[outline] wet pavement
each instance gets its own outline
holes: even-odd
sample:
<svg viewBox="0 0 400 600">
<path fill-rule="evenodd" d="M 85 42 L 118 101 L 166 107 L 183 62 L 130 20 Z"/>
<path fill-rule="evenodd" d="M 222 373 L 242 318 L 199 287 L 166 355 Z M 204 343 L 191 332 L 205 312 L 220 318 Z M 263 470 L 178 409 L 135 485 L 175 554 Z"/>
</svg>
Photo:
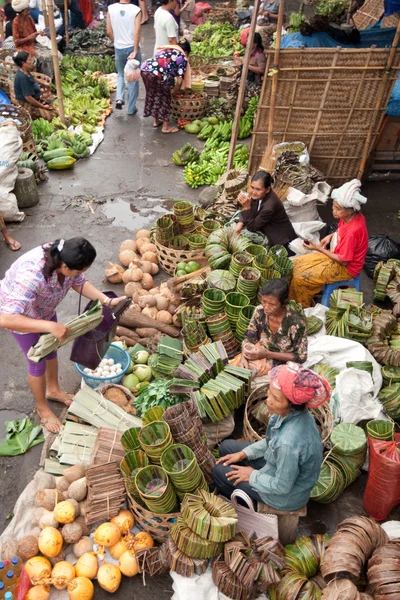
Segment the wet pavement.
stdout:
<svg viewBox="0 0 400 600">
<path fill-rule="evenodd" d="M 142 119 L 143 89 L 141 85 L 138 116 L 128 117 L 123 110 L 112 114 L 107 120 L 105 138 L 93 157 L 79 161 L 71 171 L 51 173 L 48 182 L 40 185 L 40 204 L 26 211 L 27 217 L 22 224 L 9 224 L 12 235 L 22 243 L 24 251 L 57 238 L 81 235 L 90 239 L 97 249 L 97 259 L 88 273 L 88 279 L 100 288 L 118 290 L 118 286 L 103 283 L 103 272 L 107 261 L 117 261 L 119 245 L 123 240 L 134 236 L 136 231 L 144 227 L 150 227 L 158 217 L 169 208 L 171 200 L 182 199 L 196 201 L 200 190 L 191 190 L 183 181 L 181 169 L 172 164 L 170 155 L 187 141 L 201 146 L 197 139 L 182 132 L 175 135 L 162 135 L 160 129 L 153 129 L 151 119 Z M 5 420 L 27 414 L 32 417 L 33 401 L 27 384 L 24 360 L 12 336 L 4 330 L 0 330 L 0 429 Z M 327 531 L 331 533 L 342 519 L 353 514 L 363 514 L 362 495 L 366 478 L 364 474 L 335 502 L 326 506 L 309 503 L 307 518 L 300 521 L 300 532 L 304 534 Z M 29 450 L 26 455 L 13 458 L 0 458 L 0 504 L 2 508 L 0 519 L 0 532 L 7 526 L 6 516 L 12 513 L 14 503 L 37 470 L 42 446 Z M 367 183 L 363 191 L 369 197 L 365 212 L 370 233 L 385 233 L 400 242 L 400 227 L 397 219 L 399 183 Z M 117 597 L 147 600 L 156 593 L 160 599 L 171 598 L 171 579 L 167 576 L 147 581 L 147 586 L 143 588 L 141 579 L 125 580 Z M 64 346 L 59 353 L 61 385 L 69 392 L 74 392 L 79 384 L 78 374 L 69 358 L 70 348 Z M 71 292 L 60 306 L 58 317 L 62 321 L 78 312 L 78 296 Z M 8 250 L 5 244 L 0 244 L 0 278 L 18 255 Z M 362 286 L 367 303 L 372 299 L 372 282 L 363 273 Z M 153 42 L 151 25 L 143 27 L 144 47 L 149 52 Z M 332 221 L 330 209 L 323 207 L 320 214 L 328 223 Z M 109 595 L 96 590 L 96 598 L 104 598 Z M 393 518 L 400 518 L 400 510 L 393 512 Z M 55 412 L 60 412 L 61 406 L 53 403 Z"/>
</svg>

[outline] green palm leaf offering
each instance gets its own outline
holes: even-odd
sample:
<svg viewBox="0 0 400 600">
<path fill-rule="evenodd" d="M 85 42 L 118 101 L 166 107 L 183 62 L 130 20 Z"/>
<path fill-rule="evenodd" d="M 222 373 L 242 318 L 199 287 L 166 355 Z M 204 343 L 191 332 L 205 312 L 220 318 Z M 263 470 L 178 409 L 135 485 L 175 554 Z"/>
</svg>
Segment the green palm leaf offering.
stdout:
<svg viewBox="0 0 400 600">
<path fill-rule="evenodd" d="M 146 505 L 149 510 L 158 514 L 166 514 L 174 512 L 178 507 L 178 501 L 175 492 L 166 472 L 161 467 L 154 465 L 149 465 L 139 470 L 136 475 L 135 480 L 135 484 L 142 500 Z"/>
<path fill-rule="evenodd" d="M 316 333 L 321 329 L 323 325 L 323 321 L 317 317 L 316 316 L 306 317 L 306 325 L 307 335 L 310 336 Z"/>
<path fill-rule="evenodd" d="M 235 509 L 227 502 L 220 497 L 211 494 L 206 490 L 199 490 L 197 494 L 187 495 L 182 503 L 181 509 L 183 518 L 189 528 L 198 535 L 203 538 L 215 542 L 226 542 L 235 536 L 238 519 Z"/>
<path fill-rule="evenodd" d="M 318 480 L 311 492 L 310 497 L 314 500 L 321 503 L 328 503 L 332 502 L 341 494 L 345 487 L 345 480 L 340 470 L 330 461 L 326 460 L 322 465 Z"/>
<path fill-rule="evenodd" d="M 385 385 L 388 386 L 394 383 L 400 383 L 400 367 L 396 367 L 386 365 L 382 367 L 382 374 L 384 382 Z"/>
<path fill-rule="evenodd" d="M 343 455 L 351 455 L 356 454 L 365 449 L 366 451 L 367 441 L 366 436 L 362 428 L 350 423 L 341 423 L 332 429 L 331 439 L 331 443 L 335 453 Z"/>
<path fill-rule="evenodd" d="M 367 423 L 366 427 L 369 437 L 383 441 L 392 441 L 394 438 L 394 423 L 390 421 L 378 420 L 372 420 Z"/>
<path fill-rule="evenodd" d="M 312 367 L 312 370 L 319 375 L 325 378 L 328 382 L 332 390 L 336 387 L 336 378 L 340 371 L 323 363 L 318 363 Z"/>
<path fill-rule="evenodd" d="M 207 277 L 207 282 L 211 288 L 215 288 L 221 290 L 225 292 L 231 292 L 235 290 L 236 284 L 236 280 L 234 276 L 228 271 L 224 270 L 213 270 Z"/>
<path fill-rule="evenodd" d="M 145 453 L 141 450 L 134 450 L 126 453 L 120 464 L 120 469 L 127 489 L 137 501 L 143 504 L 140 497 L 139 492 L 136 486 L 135 479 L 137 472 L 142 468 L 149 465 L 149 461 Z"/>
<path fill-rule="evenodd" d="M 379 394 L 378 399 L 384 407 L 385 411 L 392 419 L 396 420 L 400 420 L 400 383 L 393 383 L 388 386 L 383 388 Z"/>
<path fill-rule="evenodd" d="M 61 342 L 56 338 L 52 334 L 48 333 L 41 335 L 37 343 L 29 349 L 28 354 L 29 359 L 37 363 L 56 350 L 60 347 L 96 328 L 102 322 L 103 318 L 102 306 L 99 300 L 96 300 L 88 310 L 79 316 L 72 319 L 65 324 L 69 331 L 65 339 Z"/>
</svg>

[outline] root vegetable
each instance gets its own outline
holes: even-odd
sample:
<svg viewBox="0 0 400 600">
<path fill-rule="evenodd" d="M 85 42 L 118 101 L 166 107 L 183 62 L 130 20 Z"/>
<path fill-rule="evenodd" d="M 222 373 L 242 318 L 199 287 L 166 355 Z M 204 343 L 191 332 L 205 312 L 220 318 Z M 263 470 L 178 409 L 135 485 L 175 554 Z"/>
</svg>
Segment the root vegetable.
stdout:
<svg viewBox="0 0 400 600">
<path fill-rule="evenodd" d="M 175 313 L 173 316 L 173 326 L 181 328 L 182 326 L 182 321 L 181 314 L 179 313 Z"/>
<path fill-rule="evenodd" d="M 41 580 L 50 578 L 52 569 L 50 563 L 48 559 L 42 556 L 36 556 L 31 558 L 26 562 L 24 566 L 28 576 L 33 584 L 35 585 L 35 582 L 39 583 Z"/>
<path fill-rule="evenodd" d="M 44 507 L 39 507 L 35 509 L 32 518 L 32 525 L 35 526 L 40 524 L 41 520 L 42 517 L 46 510 Z"/>
<path fill-rule="evenodd" d="M 121 572 L 117 566 L 111 563 L 103 563 L 98 570 L 97 575 L 97 579 L 100 586 L 106 591 L 111 593 L 115 593 L 118 589 L 120 585 L 122 577 Z"/>
<path fill-rule="evenodd" d="M 168 307 L 168 312 L 172 315 L 174 315 L 177 309 L 177 306 L 175 304 L 171 303 L 170 303 Z"/>
<path fill-rule="evenodd" d="M 140 338 L 130 338 L 126 336 L 120 336 L 119 339 L 119 341 L 123 341 L 128 347 L 132 347 L 136 345 L 136 344 L 140 342 Z"/>
<path fill-rule="evenodd" d="M 131 275 L 131 281 L 136 282 L 141 282 L 143 275 L 143 271 L 138 267 L 134 267 L 136 268 L 130 269 Z"/>
<path fill-rule="evenodd" d="M 144 295 L 139 298 L 139 305 L 142 309 L 146 307 L 154 307 L 156 304 L 156 298 L 149 294 L 148 295 Z"/>
<path fill-rule="evenodd" d="M 147 338 L 157 334 L 158 332 L 158 330 L 154 328 L 137 328 L 136 331 L 140 338 Z"/>
<path fill-rule="evenodd" d="M 70 563 L 66 561 L 61 561 L 56 564 L 53 569 L 51 577 L 52 579 L 52 585 L 58 590 L 62 590 L 66 588 L 69 584 L 75 577 L 75 567 Z"/>
<path fill-rule="evenodd" d="M 96 555 L 92 551 L 84 553 L 82 556 L 80 556 L 75 566 L 77 576 L 81 576 L 86 577 L 91 580 L 91 579 L 95 578 L 98 570 L 98 563 Z"/>
<path fill-rule="evenodd" d="M 116 524 L 109 522 L 105 522 L 99 526 L 96 530 L 94 534 L 94 540 L 98 545 L 107 547 L 115 545 L 121 537 L 121 533 L 119 528 Z"/>
<path fill-rule="evenodd" d="M 42 512 L 40 520 L 39 525 L 42 529 L 47 526 L 57 528 L 58 530 L 59 524 L 55 517 L 54 512 L 55 511 L 47 511 L 45 508 L 43 512 Z"/>
<path fill-rule="evenodd" d="M 105 270 L 104 274 L 104 278 L 110 282 L 114 284 L 119 284 L 122 280 L 122 276 L 125 271 L 123 267 L 120 265 L 109 262 L 108 265 Z"/>
<path fill-rule="evenodd" d="M 140 251 L 143 256 L 146 252 L 148 252 L 156 253 L 156 246 L 152 243 L 144 243 L 141 247 Z"/>
<path fill-rule="evenodd" d="M 157 252 L 145 252 L 144 254 L 143 252 L 142 258 L 144 261 L 148 261 L 150 262 L 158 265 L 158 257 L 156 253 Z"/>
<path fill-rule="evenodd" d="M 141 278 L 141 283 L 142 287 L 146 290 L 150 290 L 153 286 L 154 288 L 154 281 L 152 276 L 148 273 L 143 273 L 142 280 Z"/>
<path fill-rule="evenodd" d="M 119 568 L 122 574 L 128 577 L 132 577 L 138 575 L 139 571 L 137 560 L 135 554 L 128 550 L 128 551 L 121 555 L 119 562 Z"/>
<path fill-rule="evenodd" d="M 83 533 L 82 528 L 79 523 L 74 522 L 64 525 L 61 531 L 62 536 L 64 540 L 67 544 L 72 544 L 76 542 L 81 538 Z"/>
<path fill-rule="evenodd" d="M 113 546 L 108 548 L 110 554 L 115 560 L 119 560 L 120 556 L 122 556 L 122 554 L 128 550 L 128 547 L 126 541 L 122 538 Z"/>
<path fill-rule="evenodd" d="M 54 517 L 58 523 L 64 524 L 73 522 L 75 518 L 75 508 L 69 501 L 64 501 L 57 504 L 54 510 Z M 72 497 L 71 493 L 68 490 L 68 496 Z M 73 484 L 71 484 L 69 488 L 70 489 Z"/>
<path fill-rule="evenodd" d="M 156 319 L 158 312 L 156 307 L 147 307 L 142 310 L 142 315 L 154 319 Z"/>
<path fill-rule="evenodd" d="M 167 326 L 163 324 L 155 319 L 150 318 L 144 314 L 130 313 L 127 310 L 120 318 L 120 324 L 129 328 L 154 328 L 172 337 L 179 337 L 179 331 L 175 327 Z"/>
<path fill-rule="evenodd" d="M 170 325 L 172 322 L 172 315 L 166 310 L 162 310 L 160 311 L 159 311 L 156 317 L 157 320 L 167 325 Z"/>
<path fill-rule="evenodd" d="M 94 587 L 92 582 L 88 578 L 84 577 L 75 577 L 68 586 L 68 593 L 70 600 L 92 600 L 94 593 Z"/>
<path fill-rule="evenodd" d="M 63 476 L 59 477 L 57 477 L 56 482 L 56 489 L 62 492 L 66 492 L 67 491 L 70 484 L 67 479 Z"/>
<path fill-rule="evenodd" d="M 119 253 L 119 260 L 122 265 L 126 267 L 128 267 L 131 262 L 136 258 L 136 255 L 134 251 L 126 249 Z"/>
<path fill-rule="evenodd" d="M 67 479 L 69 483 L 72 483 L 77 480 L 80 479 L 85 476 L 85 469 L 83 466 L 79 465 L 75 465 L 70 467 L 69 467 L 63 471 L 63 476 Z"/>
<path fill-rule="evenodd" d="M 63 499 L 62 494 L 55 489 L 45 489 L 41 490 L 36 493 L 35 500 L 35 507 L 43 507 L 49 511 L 53 511 L 57 502 L 60 498 Z"/>
<path fill-rule="evenodd" d="M 134 525 L 135 521 L 133 514 L 129 510 L 123 509 L 115 516 L 111 520 L 111 522 L 119 526 L 122 535 L 127 534 L 131 530 Z"/>
<path fill-rule="evenodd" d="M 157 294 L 155 297 L 157 309 L 160 311 L 166 311 L 168 308 L 169 304 L 169 300 L 162 295 L 161 294 Z"/>
<path fill-rule="evenodd" d="M 81 558 L 84 554 L 94 551 L 93 550 L 93 542 L 91 538 L 87 536 L 85 536 L 75 543 L 73 547 L 73 552 L 77 559 Z"/>
<path fill-rule="evenodd" d="M 90 525 L 86 523 L 84 516 L 80 515 L 74 522 L 79 523 L 82 529 L 84 537 L 85 536 L 89 536 L 93 529 L 94 528 Z M 80 510 L 82 510 L 82 506 L 86 505 L 84 504 L 86 503 L 80 503 L 79 506 Z"/>
<path fill-rule="evenodd" d="M 53 527 L 45 527 L 42 531 L 38 539 L 38 543 L 39 549 L 42 554 L 47 557 L 53 557 L 57 556 L 60 552 L 62 548 L 63 544 L 63 538 L 61 534 L 58 530 Z"/>
<path fill-rule="evenodd" d="M 39 553 L 38 538 L 31 535 L 25 536 L 19 540 L 18 544 L 17 553 L 18 557 L 24 562 L 31 558 L 35 556 Z"/>
<path fill-rule="evenodd" d="M 134 252 L 136 251 L 136 243 L 134 240 L 128 239 L 124 241 L 123 241 L 120 247 L 119 252 L 121 253 L 126 250 L 130 250 Z"/>
<path fill-rule="evenodd" d="M 68 492 L 68 496 L 73 499 L 77 500 L 78 502 L 82 501 L 86 498 L 87 492 L 87 486 L 86 477 L 82 477 L 82 478 L 72 483 L 69 487 Z"/>
<path fill-rule="evenodd" d="M 42 585 L 36 585 L 29 589 L 25 597 L 25 600 L 48 600 L 50 596 L 50 586 Z"/>
<path fill-rule="evenodd" d="M 139 230 L 136 235 L 136 240 L 140 239 L 141 238 L 145 238 L 150 239 L 150 231 L 145 229 L 141 229 L 143 230 Z"/>
</svg>

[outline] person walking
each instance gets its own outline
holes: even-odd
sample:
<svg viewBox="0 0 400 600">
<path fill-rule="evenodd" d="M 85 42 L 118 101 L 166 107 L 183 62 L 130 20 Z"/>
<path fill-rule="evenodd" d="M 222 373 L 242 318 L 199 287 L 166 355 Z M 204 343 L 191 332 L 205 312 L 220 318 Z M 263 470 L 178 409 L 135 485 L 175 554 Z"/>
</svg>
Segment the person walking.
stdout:
<svg viewBox="0 0 400 600">
<path fill-rule="evenodd" d="M 157 48 L 168 46 L 177 46 L 179 39 L 179 28 L 177 22 L 171 12 L 175 10 L 176 6 L 176 0 L 161 0 L 161 6 L 156 11 L 154 17 L 155 43 L 154 54 L 157 52 Z"/>
<path fill-rule="evenodd" d="M 124 104 L 125 83 L 124 70 L 127 61 L 134 59 L 141 63 L 140 37 L 141 17 L 141 9 L 137 6 L 130 3 L 130 0 L 121 0 L 117 3 L 113 4 L 108 7 L 107 20 L 107 35 L 114 42 L 115 52 L 115 60 L 117 71 L 116 109 L 121 109 Z M 131 81 L 128 85 L 128 115 L 133 115 L 137 113 L 136 103 L 139 91 L 139 81 Z"/>
</svg>

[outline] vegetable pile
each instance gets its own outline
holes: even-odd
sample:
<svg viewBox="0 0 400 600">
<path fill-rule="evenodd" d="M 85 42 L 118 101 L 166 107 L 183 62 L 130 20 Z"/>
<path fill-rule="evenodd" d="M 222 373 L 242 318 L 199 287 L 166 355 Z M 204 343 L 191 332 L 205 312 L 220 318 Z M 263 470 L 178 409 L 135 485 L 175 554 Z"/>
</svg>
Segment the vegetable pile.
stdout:
<svg viewBox="0 0 400 600">
<path fill-rule="evenodd" d="M 200 55 L 206 58 L 228 56 L 232 56 L 235 51 L 243 55 L 243 48 L 240 42 L 240 34 L 238 29 L 227 23 L 206 23 L 197 27 L 193 35 L 193 41 L 191 45 L 191 50 L 192 54 Z"/>
</svg>

